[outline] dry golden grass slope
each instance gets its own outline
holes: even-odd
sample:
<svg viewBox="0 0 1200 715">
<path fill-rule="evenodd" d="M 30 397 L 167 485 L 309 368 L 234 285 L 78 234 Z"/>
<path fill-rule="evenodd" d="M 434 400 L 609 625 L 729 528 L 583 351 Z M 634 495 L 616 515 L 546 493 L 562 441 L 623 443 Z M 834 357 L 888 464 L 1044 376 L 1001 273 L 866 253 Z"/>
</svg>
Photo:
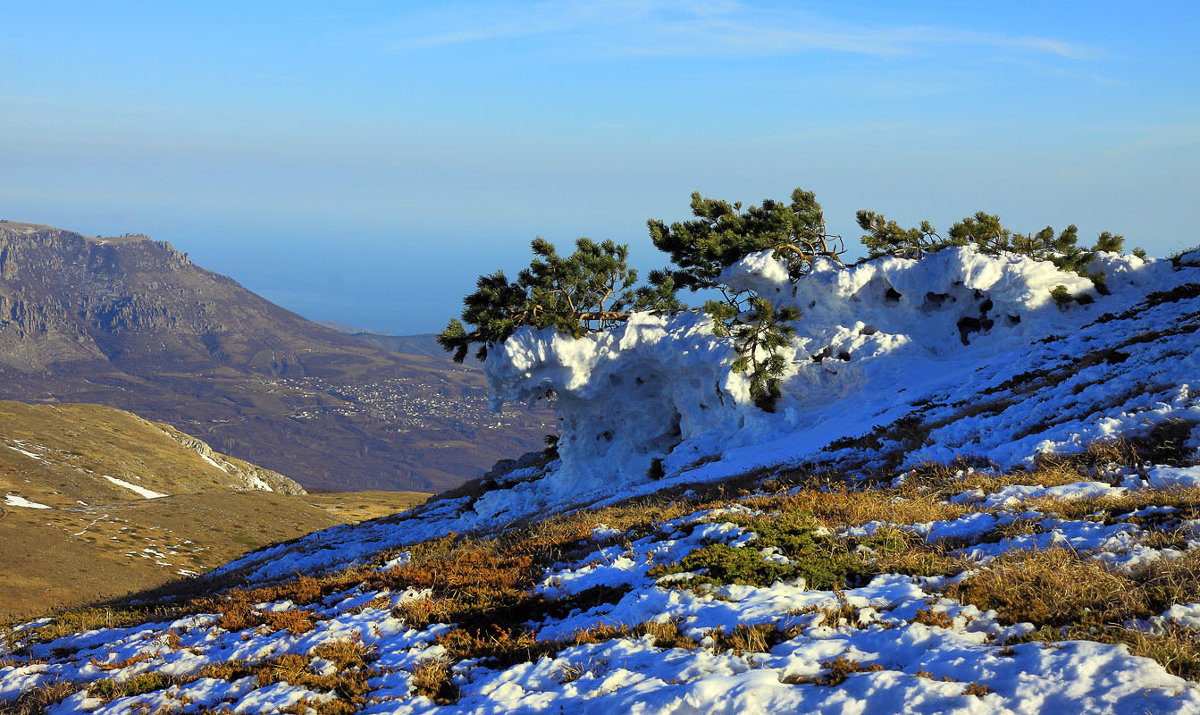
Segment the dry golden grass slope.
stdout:
<svg viewBox="0 0 1200 715">
<path fill-rule="evenodd" d="M 32 616 L 160 586 L 170 581 L 206 571 L 248 551 L 320 529 L 400 511 L 423 501 L 427 495 L 410 492 L 379 492 L 309 495 L 287 477 L 212 451 L 206 444 L 168 427 L 120 410 L 96 405 L 35 406 L 14 402 L 0 402 L 0 597 L 0 619 Z"/>
</svg>

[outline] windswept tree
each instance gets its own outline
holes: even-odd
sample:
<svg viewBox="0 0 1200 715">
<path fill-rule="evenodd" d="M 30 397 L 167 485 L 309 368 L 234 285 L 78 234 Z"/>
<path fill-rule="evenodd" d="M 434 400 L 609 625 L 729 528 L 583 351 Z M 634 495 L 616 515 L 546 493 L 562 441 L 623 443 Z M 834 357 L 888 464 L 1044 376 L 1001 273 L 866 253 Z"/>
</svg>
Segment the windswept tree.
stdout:
<svg viewBox="0 0 1200 715">
<path fill-rule="evenodd" d="M 466 296 L 460 320 L 454 318 L 437 338 L 442 347 L 452 352 L 455 361 L 462 363 L 472 346 L 477 346 L 476 357 L 483 361 L 491 348 L 507 339 L 518 327 L 553 328 L 577 338 L 587 333 L 606 330 L 624 322 L 633 310 L 671 310 L 679 308 L 670 279 L 651 287 L 637 288 L 637 271 L 627 266 L 628 246 L 608 240 L 598 243 L 586 238 L 577 239 L 575 253 L 562 257 L 552 244 L 540 237 L 534 239 L 531 245 L 534 257 L 528 268 L 521 271 L 513 282 L 501 271 L 478 277 L 476 291 Z"/>
<path fill-rule="evenodd" d="M 764 250 L 773 250 L 776 256 L 785 261 L 793 278 L 807 273 L 816 258 L 829 258 L 839 263 L 844 250 L 840 237 L 827 232 L 822 210 L 813 193 L 797 188 L 792 192 L 790 204 L 767 199 L 759 206 L 751 206 L 742 212 L 742 204 L 704 197 L 697 191 L 690 196 L 693 219 L 667 225 L 661 220 L 651 219 L 647 222 L 652 240 L 656 247 L 668 254 L 675 268 L 668 271 L 677 286 L 690 289 L 721 288 L 718 279 L 721 272 L 747 255 Z"/>
<path fill-rule="evenodd" d="M 717 335 L 731 339 L 736 355 L 731 369 L 748 375 L 752 399 L 763 409 L 771 412 L 778 399 L 798 310 L 775 305 L 765 297 L 721 282 L 723 272 L 749 254 L 768 250 L 785 264 L 793 282 L 809 272 L 820 259 L 840 263 L 844 248 L 840 238 L 827 232 L 822 209 L 812 192 L 796 188 L 787 203 L 770 199 L 749 207 L 692 193 L 692 219 L 669 224 L 653 218 L 647 222 L 652 243 L 670 256 L 670 267 L 651 272 L 648 284 L 637 286 L 637 272 L 627 266 L 628 246 L 580 238 L 572 255 L 560 256 L 553 245 L 539 237 L 532 242 L 533 260 L 511 281 L 502 271 L 478 277 L 475 292 L 465 297 L 461 320 L 453 319 L 437 339 L 460 363 L 474 346 L 479 360 L 520 327 L 551 328 L 575 337 L 612 328 L 626 322 L 633 311 L 677 312 L 686 308 L 675 296 L 678 288 L 719 294 L 720 300 L 708 300 L 703 307 Z M 1121 251 L 1124 237 L 1104 231 L 1090 249 L 1078 246 L 1078 230 L 1073 224 L 1058 232 L 1049 227 L 1032 234 L 1013 233 L 995 216 L 981 211 L 953 225 L 944 237 L 927 221 L 908 229 L 874 211 L 862 210 L 855 215 L 870 257 L 893 255 L 916 259 L 950 246 L 972 246 L 988 255 L 1009 252 L 1054 262 L 1058 267 L 1086 275 L 1098 251 Z M 1103 293 L 1103 274 L 1089 275 Z"/>
<path fill-rule="evenodd" d="M 856 214 L 857 223 L 864 232 L 860 240 L 868 250 L 869 257 L 890 255 L 920 260 L 926 254 L 935 252 L 953 243 L 938 234 L 929 221 L 922 221 L 919 227 L 903 228 L 893 220 L 886 220 L 884 216 L 868 210 L 859 210 Z"/>
<path fill-rule="evenodd" d="M 923 221 L 919 227 L 905 228 L 873 211 L 861 210 L 856 213 L 857 222 L 864 232 L 861 238 L 871 257 L 890 255 L 916 259 L 947 247 L 972 245 L 980 252 L 992 255 L 1008 252 L 1054 263 L 1058 268 L 1091 278 L 1099 291 L 1104 292 L 1104 277 L 1102 273 L 1090 273 L 1089 269 L 1099 251 L 1118 252 L 1123 251 L 1124 237 L 1107 231 L 1101 233 L 1091 248 L 1078 245 L 1078 229 L 1073 223 L 1057 233 L 1050 225 L 1035 233 L 1016 233 L 1004 226 L 998 216 L 981 211 L 954 224 L 945 238 L 939 235 L 928 221 Z M 1144 257 L 1146 252 L 1135 248 L 1134 254 Z"/>
</svg>

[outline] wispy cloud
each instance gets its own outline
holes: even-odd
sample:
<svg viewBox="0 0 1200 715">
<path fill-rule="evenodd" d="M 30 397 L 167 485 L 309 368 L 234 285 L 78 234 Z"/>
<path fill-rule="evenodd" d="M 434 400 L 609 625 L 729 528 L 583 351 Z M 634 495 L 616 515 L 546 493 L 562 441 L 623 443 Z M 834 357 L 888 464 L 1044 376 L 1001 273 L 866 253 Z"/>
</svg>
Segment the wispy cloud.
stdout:
<svg viewBox="0 0 1200 715">
<path fill-rule="evenodd" d="M 445 10 L 416 19 L 392 44 L 397 51 L 510 39 L 548 38 L 562 41 L 567 48 L 586 55 L 698 56 L 777 55 L 816 51 L 828 51 L 884 57 L 917 54 L 933 46 L 970 46 L 1009 50 L 1026 54 L 1076 60 L 1096 58 L 1096 49 L 1055 38 L 1000 33 L 929 25 L 867 26 L 799 10 L 758 8 L 729 0 L 577 0 L 569 2 L 550 2 L 518 7 L 474 4 Z"/>
</svg>

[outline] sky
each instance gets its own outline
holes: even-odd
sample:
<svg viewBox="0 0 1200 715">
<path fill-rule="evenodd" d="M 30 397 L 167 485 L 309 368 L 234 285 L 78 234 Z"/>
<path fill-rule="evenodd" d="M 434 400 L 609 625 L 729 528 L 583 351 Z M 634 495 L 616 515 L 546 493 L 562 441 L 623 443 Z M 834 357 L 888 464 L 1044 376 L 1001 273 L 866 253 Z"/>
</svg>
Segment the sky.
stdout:
<svg viewBox="0 0 1200 715">
<path fill-rule="evenodd" d="M 49 224 L 91 235 L 148 234 L 303 316 L 397 334 L 437 332 L 456 314 L 478 275 L 528 264 L 530 239 L 541 235 L 567 250 L 580 235 L 631 244 L 631 262 L 644 272 L 666 263 L 647 238 L 645 219 L 686 220 L 691 191 L 750 204 L 787 197 L 796 186 L 817 192 L 830 229 L 860 255 L 854 212 L 867 207 L 907 225 L 928 219 L 941 229 L 981 209 L 996 214 L 1018 232 L 1076 223 L 1084 240 L 1110 229 L 1159 257 L 1200 242 L 1188 211 L 1200 193 L 1200 53 L 1193 42 L 1200 6 L 1193 2 L 736 2 L 721 0 L 517 2 L 20 3 L 0 0 L 0 218 Z"/>
</svg>

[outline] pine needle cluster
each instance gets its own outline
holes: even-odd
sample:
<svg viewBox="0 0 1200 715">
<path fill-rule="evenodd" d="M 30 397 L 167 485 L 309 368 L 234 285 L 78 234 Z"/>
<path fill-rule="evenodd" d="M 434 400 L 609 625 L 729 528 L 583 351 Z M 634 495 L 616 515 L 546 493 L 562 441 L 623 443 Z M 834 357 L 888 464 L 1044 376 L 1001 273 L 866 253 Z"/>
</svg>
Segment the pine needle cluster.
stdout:
<svg viewBox="0 0 1200 715">
<path fill-rule="evenodd" d="M 452 352 L 454 360 L 461 363 L 473 345 L 477 347 L 476 358 L 484 361 L 490 348 L 503 342 L 519 327 L 554 328 L 577 339 L 590 332 L 607 330 L 626 321 L 632 311 L 674 310 L 680 307 L 674 296 L 674 288 L 669 278 L 654 286 L 637 287 L 638 272 L 628 267 L 628 246 L 608 240 L 598 243 L 587 238 L 577 239 L 575 253 L 562 257 L 551 243 L 539 237 L 530 244 L 534 257 L 528 268 L 521 271 L 513 282 L 501 271 L 478 277 L 476 291 L 465 297 L 461 321 L 453 318 L 437 339 L 442 348 Z M 469 331 L 463 323 L 475 326 Z"/>
</svg>

